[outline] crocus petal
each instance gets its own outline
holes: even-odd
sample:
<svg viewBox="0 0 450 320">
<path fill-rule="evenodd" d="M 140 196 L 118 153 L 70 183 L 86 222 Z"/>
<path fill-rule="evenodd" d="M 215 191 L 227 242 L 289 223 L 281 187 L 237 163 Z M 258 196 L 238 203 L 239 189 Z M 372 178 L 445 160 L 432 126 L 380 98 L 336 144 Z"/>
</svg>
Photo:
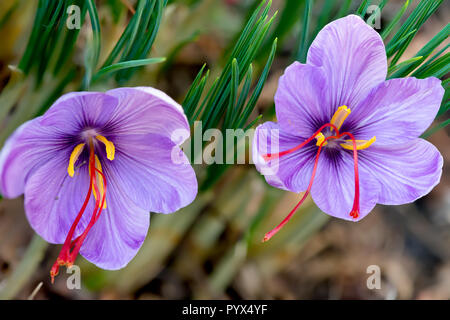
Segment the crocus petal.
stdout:
<svg viewBox="0 0 450 320">
<path fill-rule="evenodd" d="M 320 31 L 309 49 L 307 63 L 316 66 L 321 66 L 328 80 L 328 93 L 323 98 L 323 106 L 330 118 L 339 106 L 346 105 L 351 109 L 367 96 L 370 90 L 385 80 L 387 72 L 387 61 L 384 44 L 379 34 L 359 17 L 355 15 L 348 16 L 331 22 Z"/>
<path fill-rule="evenodd" d="M 430 143 L 422 139 L 418 138 L 402 145 L 384 146 L 372 146 L 364 151 L 361 161 L 371 168 L 371 173 L 379 182 L 381 186 L 378 202 L 382 204 L 391 205 L 398 205 L 412 202 L 421 197 L 427 194 L 439 183 L 442 172 L 443 162 L 442 156 L 436 148 Z"/>
<path fill-rule="evenodd" d="M 430 126 L 438 111 L 444 94 L 444 90 L 439 79 L 433 77 L 425 79 L 418 79 L 411 77 L 409 78 L 388 80 L 377 87 L 354 109 L 344 123 L 344 127 L 350 129 L 358 139 L 369 139 L 376 135 L 376 143 L 373 145 L 395 145 L 408 142 L 414 140 Z"/>
<path fill-rule="evenodd" d="M 127 193 L 130 199 L 138 206 L 149 211 L 161 213 L 171 213 L 189 204 L 194 200 L 197 193 L 197 182 L 195 173 L 186 156 L 176 143 L 167 137 L 162 135 L 149 133 L 145 135 L 128 135 L 118 136 L 115 141 L 116 147 L 116 158 L 112 162 L 104 164 L 107 176 L 111 184 L 120 184 Z"/>
<path fill-rule="evenodd" d="M 72 92 L 64 95 L 57 100 L 42 117 L 41 125 L 53 127 L 55 130 L 59 130 L 67 135 L 72 135 L 79 134 L 81 129 L 92 127 L 93 128 L 98 128 L 106 125 L 117 107 L 117 99 L 104 93 L 98 92 Z"/>
<path fill-rule="evenodd" d="M 184 140 L 176 141 L 179 145 L 189 136 L 190 130 L 188 121 L 181 106 L 160 90 L 148 87 L 138 87 L 134 88 L 120 88 L 108 91 L 107 95 L 112 96 L 118 99 L 118 106 L 112 116 L 108 127 L 114 135 L 129 135 L 154 133 L 171 138 L 175 134 L 178 138 L 184 136 Z"/>
<path fill-rule="evenodd" d="M 36 170 L 28 180 L 25 187 L 25 208 L 26 214 L 31 226 L 42 238 L 51 243 L 63 243 L 76 217 L 82 206 L 89 188 L 90 183 L 88 170 L 86 165 L 79 168 L 73 177 L 69 177 L 67 173 L 67 165 L 68 153 L 61 152 L 56 154 L 44 164 Z M 92 195 L 89 203 L 77 228 L 74 237 L 78 236 L 86 227 L 94 209 L 94 200 Z"/>
<path fill-rule="evenodd" d="M 40 123 L 42 116 L 25 123 L 18 128 L 6 142 L 0 153 L 0 190 L 3 196 L 7 198 L 15 198 L 23 193 L 27 179 L 31 176 L 33 172 L 46 163 L 61 151 L 65 150 L 68 146 L 61 139 L 61 135 L 56 128 L 42 126 Z"/>
<path fill-rule="evenodd" d="M 278 122 L 283 129 L 293 134 L 308 138 L 323 124 L 329 120 L 327 115 L 323 108 L 323 97 L 326 93 L 325 88 L 326 81 L 321 68 L 295 62 L 285 70 L 284 75 L 280 78 L 278 88 L 275 97 L 276 113 Z"/>
<path fill-rule="evenodd" d="M 129 190 L 123 188 L 119 185 L 110 182 L 107 188 L 107 208 L 103 210 L 98 220 L 89 232 L 84 243 L 81 247 L 80 254 L 89 261 L 104 269 L 111 270 L 115 270 L 125 267 L 128 263 L 136 254 L 144 241 L 148 231 L 150 220 L 149 212 L 137 207 L 128 197 Z"/>
<path fill-rule="evenodd" d="M 291 134 L 281 129 L 278 124 L 271 122 L 266 122 L 256 128 L 253 144 L 253 160 L 258 171 L 265 176 L 266 181 L 272 186 L 298 193 L 306 190 L 311 176 L 314 162 L 315 151 L 317 151 L 317 147 L 313 144 L 304 147 L 291 153 L 284 155 L 277 159 L 267 161 L 262 157 L 270 153 L 276 153 L 293 148 L 303 142 L 305 139 Z"/>
<path fill-rule="evenodd" d="M 327 154 L 328 150 L 324 150 L 319 159 L 316 176 L 311 191 L 311 195 L 316 205 L 324 212 L 332 216 L 347 220 L 356 221 L 360 220 L 366 216 L 373 208 L 377 203 L 380 186 L 378 182 L 370 173 L 370 168 L 360 161 L 359 166 L 360 214 L 358 218 L 354 219 L 349 215 L 353 206 L 355 191 L 355 180 L 354 171 L 353 152 L 341 151 L 338 154 L 334 149 L 332 155 Z M 357 154 L 364 153 L 362 151 Z"/>
</svg>

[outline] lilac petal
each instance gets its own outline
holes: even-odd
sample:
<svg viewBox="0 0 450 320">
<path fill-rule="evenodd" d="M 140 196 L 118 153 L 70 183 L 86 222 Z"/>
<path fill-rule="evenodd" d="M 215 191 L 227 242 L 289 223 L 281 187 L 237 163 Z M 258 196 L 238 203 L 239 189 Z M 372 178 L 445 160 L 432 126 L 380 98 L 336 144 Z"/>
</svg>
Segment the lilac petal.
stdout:
<svg viewBox="0 0 450 320">
<path fill-rule="evenodd" d="M 355 135 L 359 139 L 369 139 L 376 135 L 376 145 L 380 145 L 401 144 L 415 139 L 426 130 L 432 122 L 438 112 L 444 92 L 443 88 L 440 80 L 436 78 L 418 79 L 410 77 L 410 78 L 388 80 L 380 85 L 371 92 L 366 99 L 359 104 L 351 113 L 344 123 L 344 128 L 349 128 Z"/>
<path fill-rule="evenodd" d="M 329 120 L 328 115 L 323 109 L 323 97 L 326 93 L 326 81 L 321 68 L 295 62 L 285 70 L 284 75 L 280 78 L 278 88 L 275 97 L 276 113 L 279 124 L 283 129 L 293 134 L 308 138 L 323 124 Z"/>
<path fill-rule="evenodd" d="M 128 197 L 130 191 L 117 184 L 109 183 L 106 196 L 107 208 L 103 210 L 98 220 L 89 232 L 84 243 L 81 247 L 80 254 L 88 260 L 103 269 L 114 270 L 125 267 L 128 263 L 137 253 L 146 237 L 150 222 L 150 215 L 147 211 L 137 207 Z"/>
<path fill-rule="evenodd" d="M 281 130 L 278 124 L 271 122 L 267 122 L 256 127 L 255 135 L 253 141 L 253 160 L 258 171 L 265 176 L 266 181 L 272 186 L 298 193 L 306 190 L 311 176 L 313 167 L 315 154 L 317 148 L 314 144 L 306 146 L 298 150 L 283 156 L 278 159 L 274 159 L 267 162 L 261 156 L 271 153 L 277 153 L 281 151 L 288 150 L 302 143 L 305 139 L 291 134 L 285 131 Z"/>
<path fill-rule="evenodd" d="M 339 106 L 346 105 L 351 109 L 367 96 L 370 90 L 385 80 L 387 72 L 387 61 L 384 44 L 379 34 L 368 25 L 358 16 L 350 15 L 328 24 L 320 31 L 309 49 L 307 63 L 316 66 L 321 66 L 328 81 L 328 92 L 324 99 L 323 107 L 330 118 Z"/>
<path fill-rule="evenodd" d="M 179 145 L 189 136 L 190 130 L 189 124 L 181 106 L 160 90 L 148 87 L 138 87 L 134 88 L 120 88 L 108 91 L 106 94 L 114 97 L 118 99 L 118 106 L 115 111 L 110 120 L 109 126 L 113 134 L 119 135 L 126 134 L 132 135 L 139 134 L 156 133 L 171 138 L 173 134 L 181 135 L 176 131 L 182 131 L 186 132 L 185 137 L 182 141 L 176 141 Z"/>
<path fill-rule="evenodd" d="M 44 115 L 41 121 L 41 125 L 46 126 L 50 126 L 59 131 L 66 134 L 71 135 L 79 134 L 80 130 L 87 127 L 99 128 L 106 125 L 117 107 L 117 99 L 104 93 L 98 92 L 72 92 L 64 95 L 57 100 Z"/>
<path fill-rule="evenodd" d="M 371 168 L 371 173 L 379 182 L 381 186 L 378 202 L 387 205 L 398 205 L 412 202 L 421 197 L 427 194 L 439 183 L 442 172 L 443 162 L 442 156 L 436 148 L 430 143 L 425 140 L 419 138 L 404 144 L 388 146 L 378 146 L 374 145 L 367 149 L 364 153 L 361 161 Z"/>
<path fill-rule="evenodd" d="M 63 152 L 56 154 L 44 164 L 36 170 L 28 180 L 25 187 L 25 208 L 26 214 L 31 226 L 42 238 L 51 243 L 63 243 L 76 217 L 82 206 L 89 188 L 90 181 L 87 166 L 79 167 L 72 178 L 67 173 L 67 164 L 69 157 L 68 153 Z M 77 228 L 74 237 L 78 236 L 86 227 L 94 209 L 94 200 L 92 195 L 90 201 Z"/>
<path fill-rule="evenodd" d="M 141 208 L 154 212 L 163 213 L 171 213 L 189 204 L 194 200 L 197 193 L 197 182 L 195 173 L 186 156 L 180 148 L 166 136 L 152 133 L 145 135 L 131 135 L 117 136 L 116 143 L 116 158 L 111 162 L 104 163 L 104 169 L 110 184 L 120 184 L 134 203 Z"/>
<path fill-rule="evenodd" d="M 353 206 L 355 191 L 355 182 L 354 169 L 353 152 L 341 151 L 330 156 L 327 152 L 329 150 L 323 150 L 318 163 L 315 179 L 311 191 L 311 196 L 318 207 L 324 212 L 332 216 L 351 221 L 358 221 L 365 217 L 373 208 L 377 203 L 380 186 L 378 182 L 370 173 L 370 167 L 359 161 L 360 212 L 358 219 L 354 219 L 349 215 Z"/>
<path fill-rule="evenodd" d="M 22 194 L 24 191 L 26 181 L 32 176 L 33 172 L 53 158 L 60 152 L 67 152 L 67 145 L 62 141 L 60 132 L 56 129 L 52 127 L 46 127 L 39 124 L 43 117 L 39 117 L 25 123 L 18 128 L 6 142 L 0 153 L 0 190 L 4 197 L 9 198 L 14 198 Z M 69 158 L 69 155 L 65 161 L 66 165 Z"/>
</svg>

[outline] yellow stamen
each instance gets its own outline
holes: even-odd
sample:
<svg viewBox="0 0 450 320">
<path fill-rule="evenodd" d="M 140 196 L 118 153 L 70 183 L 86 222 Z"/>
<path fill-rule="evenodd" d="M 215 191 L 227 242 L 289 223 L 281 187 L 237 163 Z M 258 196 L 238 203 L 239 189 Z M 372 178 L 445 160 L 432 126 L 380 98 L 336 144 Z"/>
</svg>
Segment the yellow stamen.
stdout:
<svg viewBox="0 0 450 320">
<path fill-rule="evenodd" d="M 320 132 L 321 133 L 317 134 L 315 138 L 317 139 L 316 145 L 319 146 L 320 146 L 325 139 L 325 136 Z M 328 144 L 326 141 L 323 145 L 324 146 Z"/>
<path fill-rule="evenodd" d="M 113 143 L 105 138 L 104 136 L 98 135 L 95 138 L 104 144 L 106 148 L 107 157 L 109 160 L 113 160 L 115 156 L 115 147 Z"/>
<path fill-rule="evenodd" d="M 331 124 L 335 125 L 338 130 L 339 130 L 342 125 L 344 121 L 350 113 L 351 111 L 347 106 L 343 105 L 344 106 L 340 106 L 338 109 L 334 114 L 330 122 Z"/>
<path fill-rule="evenodd" d="M 96 172 L 95 175 L 95 177 L 100 194 L 100 200 L 101 200 L 104 194 L 104 186 L 102 176 Z M 99 170 L 102 174 L 103 173 L 101 164 L 96 154 L 95 157 L 95 168 Z M 93 184 L 92 190 L 95 198 L 97 201 L 97 196 L 96 191 L 94 187 L 94 182 Z M 106 200 L 104 203 L 103 209 L 106 209 Z M 90 173 L 90 168 L 89 171 Z"/>
<path fill-rule="evenodd" d="M 70 177 L 73 177 L 75 172 L 74 166 L 80 155 L 85 145 L 84 143 L 80 143 L 82 144 L 78 144 L 73 150 L 70 156 L 69 160 L 69 164 L 67 170 Z"/>
<path fill-rule="evenodd" d="M 376 141 L 376 135 L 369 140 L 355 140 L 356 142 L 356 149 L 358 150 L 362 150 L 367 148 Z M 341 147 L 348 150 L 353 150 L 353 144 L 352 140 L 347 140 L 343 142 L 345 143 L 340 144 Z"/>
</svg>

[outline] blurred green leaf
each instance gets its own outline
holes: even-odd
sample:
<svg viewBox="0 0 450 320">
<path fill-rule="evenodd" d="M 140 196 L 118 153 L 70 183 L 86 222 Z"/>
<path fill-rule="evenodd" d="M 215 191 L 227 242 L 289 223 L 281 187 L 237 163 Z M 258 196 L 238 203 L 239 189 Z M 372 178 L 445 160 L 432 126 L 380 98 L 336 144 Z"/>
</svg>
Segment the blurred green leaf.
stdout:
<svg viewBox="0 0 450 320">
<path fill-rule="evenodd" d="M 133 16 L 116 44 L 101 67 L 104 68 L 121 62 L 142 60 L 146 58 L 151 49 L 159 29 L 164 9 L 168 0 L 139 0 L 137 5 L 136 12 Z M 137 66 L 118 71 L 115 78 L 120 85 L 129 80 Z"/>
<path fill-rule="evenodd" d="M 309 38 L 308 39 L 309 34 L 310 22 L 313 3 L 313 0 L 306 0 L 301 31 L 300 40 L 300 44 L 297 55 L 296 60 L 300 61 L 302 63 L 306 63 L 307 49 Z"/>
<path fill-rule="evenodd" d="M 368 18 L 366 23 L 372 26 L 376 20 L 377 19 L 381 18 L 381 13 L 386 4 L 390 1 L 388 0 L 382 0 L 380 4 L 378 4 L 378 9 L 373 12 Z"/>
<path fill-rule="evenodd" d="M 414 63 L 423 59 L 423 56 L 417 56 L 419 57 L 414 57 L 412 58 L 397 64 L 398 65 L 390 66 L 388 69 L 388 78 L 393 78 L 391 75 L 398 70 L 405 67 L 408 67 Z"/>
<path fill-rule="evenodd" d="M 428 130 L 423 134 L 420 136 L 425 139 L 429 137 L 440 130 L 443 129 L 450 124 L 450 119 L 448 119 L 440 123 L 434 127 Z"/>
<path fill-rule="evenodd" d="M 427 43 L 424 47 L 419 50 L 415 56 L 415 58 L 420 57 L 411 63 L 400 67 L 398 71 L 395 72 L 391 77 L 396 78 L 407 76 L 423 62 L 427 57 L 431 55 L 438 46 L 446 40 L 447 40 L 450 34 L 450 24 L 447 24 L 442 30 Z M 425 69 L 420 72 L 419 74 L 426 72 L 426 68 L 427 69 L 431 68 L 429 64 Z M 407 60 L 411 61 L 412 59 Z"/>
<path fill-rule="evenodd" d="M 258 56 L 261 58 L 265 57 L 270 51 L 272 48 L 273 41 L 277 38 L 280 45 L 281 46 L 288 37 L 294 26 L 297 25 L 299 18 L 302 14 L 302 9 L 304 8 L 304 4 L 308 1 L 302 0 L 286 0 L 282 9 L 281 9 L 276 22 L 277 23 L 270 35 L 265 42 L 265 43 Z M 309 2 L 312 0 L 308 0 Z"/>
<path fill-rule="evenodd" d="M 166 59 L 163 57 L 159 58 L 152 58 L 136 60 L 127 61 L 121 62 L 105 67 L 101 69 L 96 73 L 92 79 L 92 81 L 96 81 L 99 78 L 107 74 L 113 73 L 123 69 L 134 67 L 143 66 L 151 64 L 160 63 L 165 61 Z"/>
<path fill-rule="evenodd" d="M 90 18 L 93 35 L 93 40 L 92 47 L 90 47 L 92 51 L 88 56 L 86 67 L 84 82 L 84 87 L 89 89 L 89 83 L 90 83 L 93 72 L 96 68 L 99 59 L 101 47 L 100 25 L 97 10 L 95 5 L 94 0 L 86 0 L 88 5 L 88 10 Z"/>
<path fill-rule="evenodd" d="M 190 120 L 191 123 L 197 119 L 203 120 L 203 130 L 216 127 L 224 115 L 229 114 L 225 127 L 234 125 L 230 121 L 237 110 L 229 110 L 230 96 L 232 93 L 232 88 L 236 89 L 236 83 L 240 84 L 250 67 L 267 35 L 269 29 L 272 24 L 274 17 L 269 18 L 268 13 L 271 2 L 262 1 L 253 14 L 244 28 L 221 74 L 211 87 L 203 101 L 196 106 L 192 106 L 192 99 L 189 100 L 189 105 L 182 104 L 187 111 L 188 109 L 188 116 L 194 116 Z M 244 123 L 249 114 L 248 110 L 244 112 L 239 112 L 239 116 L 234 122 Z M 197 76 L 196 80 L 189 90 L 188 94 L 191 98 L 196 90 L 193 85 L 198 85 L 199 78 Z M 238 78 L 232 83 L 233 74 L 238 74 Z M 194 96 L 199 96 L 197 92 Z"/>
<path fill-rule="evenodd" d="M 431 77 L 441 78 L 448 74 L 450 71 L 450 53 L 448 53 L 437 59 L 432 63 L 430 63 L 424 71 L 418 75 L 416 75 L 420 78 L 424 78 Z"/>
<path fill-rule="evenodd" d="M 442 4 L 443 0 L 425 0 L 421 1 L 413 11 L 388 43 L 386 47 L 387 56 L 390 57 L 395 54 L 391 61 L 391 65 L 395 65 L 402 55 L 406 49 L 421 27 L 428 19 L 439 7 Z M 400 39 L 405 39 L 402 41 L 400 47 L 398 44 Z"/>
<path fill-rule="evenodd" d="M 371 2 L 371 0 L 363 0 L 360 5 L 356 12 L 356 14 L 360 16 L 361 18 L 365 18 L 364 17 L 366 13 L 367 9 Z"/>
<path fill-rule="evenodd" d="M 410 1 L 411 0 L 407 0 L 400 10 L 397 13 L 385 29 L 382 31 L 381 36 L 384 41 L 389 35 L 392 31 L 397 25 L 404 14 L 409 5 Z"/>
<path fill-rule="evenodd" d="M 418 68 L 416 69 L 412 75 L 413 76 L 419 78 L 424 78 L 423 76 L 427 70 L 427 69 L 435 60 L 441 56 L 441 54 L 445 52 L 450 46 L 450 44 L 448 44 L 440 50 L 433 56 L 430 58 L 423 64 Z"/>
<path fill-rule="evenodd" d="M 349 14 L 350 13 L 350 9 L 352 2 L 352 0 L 345 0 L 342 2 L 344 3 L 340 5 L 340 9 L 339 10 L 334 18 L 335 19 L 337 19 L 345 16 Z"/>
</svg>

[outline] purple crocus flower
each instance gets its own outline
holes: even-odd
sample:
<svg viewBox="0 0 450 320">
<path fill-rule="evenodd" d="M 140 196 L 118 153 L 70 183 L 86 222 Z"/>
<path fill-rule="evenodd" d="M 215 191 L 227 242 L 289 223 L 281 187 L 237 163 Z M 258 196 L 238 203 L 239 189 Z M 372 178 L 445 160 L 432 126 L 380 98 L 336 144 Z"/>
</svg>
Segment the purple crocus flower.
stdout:
<svg viewBox="0 0 450 320">
<path fill-rule="evenodd" d="M 309 193 L 318 207 L 327 214 L 347 220 L 357 221 L 365 217 L 377 203 L 388 205 L 397 205 L 412 202 L 428 193 L 439 183 L 442 171 L 443 161 L 441 154 L 433 145 L 419 137 L 432 122 L 438 112 L 444 91 L 438 78 L 419 79 L 409 78 L 386 80 L 387 70 L 387 61 L 384 44 L 380 36 L 358 16 L 350 15 L 330 23 L 320 31 L 309 50 L 306 65 L 296 62 L 289 66 L 279 81 L 279 86 L 275 96 L 277 123 L 267 122 L 257 127 L 253 144 L 253 156 L 257 168 L 272 186 L 298 193 L 306 191 L 302 199 L 278 227 L 266 234 L 264 240 L 268 240 L 287 222 Z"/>
<path fill-rule="evenodd" d="M 171 213 L 193 202 L 197 192 L 197 181 L 194 171 L 182 150 L 177 146 L 184 141 L 171 141 L 174 131 L 189 133 L 189 124 L 181 106 L 161 91 L 146 87 L 113 89 L 105 93 L 93 92 L 77 92 L 64 95 L 42 116 L 23 124 L 7 141 L 0 155 L 0 190 L 4 197 L 13 198 L 24 193 L 26 215 L 32 227 L 42 238 L 51 243 L 63 243 L 63 247 L 51 271 L 52 280 L 62 265 L 72 265 L 78 253 L 102 269 L 118 269 L 124 267 L 136 254 L 145 239 L 149 226 L 149 212 Z"/>
</svg>

